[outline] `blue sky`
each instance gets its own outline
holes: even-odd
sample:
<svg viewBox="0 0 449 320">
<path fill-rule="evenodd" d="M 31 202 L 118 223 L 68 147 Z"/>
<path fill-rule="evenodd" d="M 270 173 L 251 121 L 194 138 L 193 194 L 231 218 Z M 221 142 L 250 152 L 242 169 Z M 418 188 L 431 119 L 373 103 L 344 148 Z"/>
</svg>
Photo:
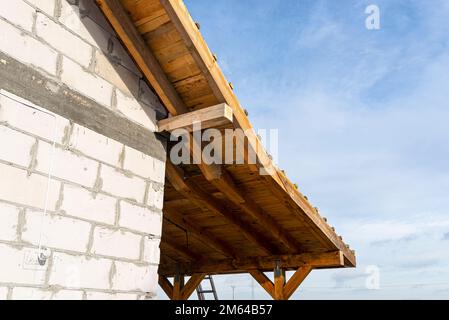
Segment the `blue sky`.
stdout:
<svg viewBox="0 0 449 320">
<path fill-rule="evenodd" d="M 228 79 L 232 81 L 242 105 L 249 110 L 251 120 L 256 128 L 278 128 L 280 137 L 279 164 L 343 237 L 358 253 L 358 269 L 314 271 L 293 298 L 300 299 L 429 299 L 449 299 L 449 0 L 328 1 L 304 0 L 185 0 L 193 18 L 200 22 L 202 32 Z M 269 297 L 256 285 L 253 293 L 251 280 L 248 276 L 217 277 L 220 298 L 232 298 L 231 286 L 235 286 L 235 297 L 241 299 Z M 381 30 L 365 29 L 365 9 L 370 3 L 380 7 Z M 380 277 L 380 290 L 370 290 L 365 286 L 371 266 L 377 266 Z"/>
</svg>

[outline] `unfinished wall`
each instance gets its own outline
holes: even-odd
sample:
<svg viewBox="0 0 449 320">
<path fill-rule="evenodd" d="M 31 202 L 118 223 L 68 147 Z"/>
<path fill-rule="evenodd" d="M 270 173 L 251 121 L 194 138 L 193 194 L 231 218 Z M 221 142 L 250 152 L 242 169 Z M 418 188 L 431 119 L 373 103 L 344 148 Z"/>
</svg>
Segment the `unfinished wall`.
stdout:
<svg viewBox="0 0 449 320">
<path fill-rule="evenodd" d="M 0 299 L 128 299 L 151 298 L 155 296 L 162 220 L 163 187 L 165 176 L 165 140 L 154 133 L 157 118 L 164 116 L 165 111 L 158 100 L 120 44 L 93 1 L 43 0 L 11 0 L 9 6 L 0 6 L 0 262 Z M 42 266 L 37 260 L 38 248 L 48 248 L 49 257 Z"/>
</svg>

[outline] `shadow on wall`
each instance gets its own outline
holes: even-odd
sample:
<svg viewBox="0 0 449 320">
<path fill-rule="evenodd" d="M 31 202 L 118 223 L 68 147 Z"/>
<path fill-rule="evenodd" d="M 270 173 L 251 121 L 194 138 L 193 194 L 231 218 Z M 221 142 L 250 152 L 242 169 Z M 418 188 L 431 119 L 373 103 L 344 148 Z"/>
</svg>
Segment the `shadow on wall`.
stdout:
<svg viewBox="0 0 449 320">
<path fill-rule="evenodd" d="M 138 123 L 148 127 L 146 122 L 150 118 L 153 122 L 167 117 L 167 112 L 155 93 L 146 81 L 137 66 L 120 41 L 94 0 L 62 0 L 61 11 L 59 15 L 60 22 L 81 37 L 93 47 L 92 58 L 88 71 L 112 84 L 116 87 L 111 100 L 111 107 L 125 116 Z M 142 111 L 146 113 L 147 119 L 143 119 Z"/>
</svg>

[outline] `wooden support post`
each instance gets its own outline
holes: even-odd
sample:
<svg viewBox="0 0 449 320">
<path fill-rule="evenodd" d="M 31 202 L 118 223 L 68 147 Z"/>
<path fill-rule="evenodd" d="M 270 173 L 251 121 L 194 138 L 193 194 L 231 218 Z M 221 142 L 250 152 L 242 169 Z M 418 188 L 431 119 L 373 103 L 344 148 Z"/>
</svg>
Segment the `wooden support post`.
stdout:
<svg viewBox="0 0 449 320">
<path fill-rule="evenodd" d="M 281 263 L 277 260 L 276 265 L 274 272 L 274 284 L 261 270 L 250 270 L 249 272 L 254 279 L 267 291 L 274 300 L 288 300 L 293 294 L 304 280 L 310 273 L 313 269 L 312 266 L 307 264 L 299 268 L 293 275 L 288 282 L 286 282 L 285 271 L 281 266 Z"/>
<path fill-rule="evenodd" d="M 185 284 L 184 283 L 185 278 L 184 275 L 178 272 L 175 276 L 173 286 L 170 282 L 165 276 L 159 275 L 159 284 L 163 290 L 171 300 L 188 300 L 194 291 L 205 277 L 207 275 L 203 273 L 194 274 L 190 277 L 189 281 Z"/>
<path fill-rule="evenodd" d="M 284 294 L 285 278 L 285 270 L 281 268 L 280 261 L 276 261 L 276 265 L 274 271 L 274 299 L 277 300 L 285 300 Z"/>
<path fill-rule="evenodd" d="M 182 274 L 178 271 L 175 276 L 174 278 L 173 291 L 173 295 L 172 300 L 182 300 L 182 293 L 184 286 L 184 275 Z"/>
</svg>

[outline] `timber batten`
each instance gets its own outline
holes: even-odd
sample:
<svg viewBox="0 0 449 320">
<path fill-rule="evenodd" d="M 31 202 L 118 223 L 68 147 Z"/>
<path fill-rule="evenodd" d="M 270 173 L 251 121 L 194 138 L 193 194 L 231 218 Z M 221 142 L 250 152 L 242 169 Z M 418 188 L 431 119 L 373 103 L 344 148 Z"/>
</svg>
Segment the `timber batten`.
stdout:
<svg viewBox="0 0 449 320">
<path fill-rule="evenodd" d="M 192 287 L 207 274 L 217 274 L 250 273 L 274 299 L 288 299 L 313 269 L 355 267 L 356 263 L 355 255 L 326 221 L 286 176 L 272 161 L 259 140 L 231 87 L 221 71 L 216 60 L 181 0 L 95 0 L 98 4 L 149 83 L 153 87 L 173 118 L 161 120 L 160 131 L 170 131 L 181 128 L 192 131 L 192 122 L 205 119 L 210 127 L 220 129 L 244 129 L 249 148 L 256 154 L 256 163 L 250 163 L 245 153 L 243 165 L 185 165 L 177 166 L 167 162 L 163 233 L 161 246 L 160 285 L 171 299 L 187 299 L 193 291 Z M 263 274 L 268 271 L 276 273 L 274 284 Z M 296 271 L 290 280 L 285 279 L 285 271 Z M 184 284 L 184 276 L 193 276 L 192 282 Z M 166 278 L 175 277 L 173 285 Z"/>
</svg>

